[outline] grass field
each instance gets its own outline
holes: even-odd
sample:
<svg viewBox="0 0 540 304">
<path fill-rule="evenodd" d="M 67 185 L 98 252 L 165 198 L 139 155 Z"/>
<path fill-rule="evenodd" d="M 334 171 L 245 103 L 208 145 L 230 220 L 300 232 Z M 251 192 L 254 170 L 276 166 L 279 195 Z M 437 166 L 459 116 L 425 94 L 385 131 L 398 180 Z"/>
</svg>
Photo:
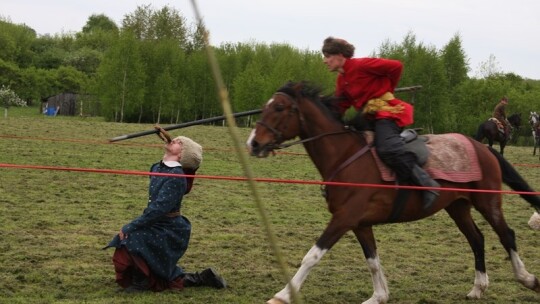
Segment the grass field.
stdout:
<svg viewBox="0 0 540 304">
<path fill-rule="evenodd" d="M 188 271 L 197 271 L 210 266 L 218 270 L 229 283 L 228 289 L 191 288 L 180 292 L 147 293 L 134 295 L 117 294 L 111 260 L 112 250 L 102 250 L 122 225 L 139 215 L 146 205 L 148 177 L 139 175 L 35 169 L 0 168 L 0 303 L 262 303 L 284 287 L 282 277 L 266 238 L 256 206 L 246 182 L 205 178 L 196 179 L 193 191 L 184 198 L 183 214 L 191 220 L 193 229 L 190 247 L 180 263 Z M 540 296 L 515 282 L 509 261 L 495 234 L 477 213 L 475 218 L 486 239 L 486 256 L 490 286 L 484 298 L 477 301 L 464 301 L 474 281 L 474 259 L 465 239 L 445 213 L 441 212 L 419 222 L 374 227 L 381 260 L 389 283 L 391 303 L 540 303 Z M 63 117 L 44 117 L 35 109 L 10 108 L 8 118 L 0 117 L 0 163 L 30 166 L 45 166 L 146 172 L 151 164 L 162 157 L 162 146 L 157 136 L 147 136 L 111 144 L 107 140 L 115 136 L 151 129 L 152 125 L 108 123 L 98 118 Z M 290 273 L 295 272 L 304 255 L 320 235 L 330 217 L 318 186 L 292 183 L 256 183 Z M 372 295 L 372 284 L 361 250 L 350 232 L 328 253 L 307 279 L 301 291 L 303 303 L 361 303 Z M 204 161 L 198 175 L 237 177 L 244 175 L 226 127 L 194 126 L 170 132 L 173 136 L 184 135 L 194 139 L 205 147 Z M 540 276 L 540 232 L 531 230 L 526 223 L 533 211 L 518 195 L 506 194 L 504 207 L 507 220 L 516 233 L 519 252 L 530 273 Z M 256 177 L 295 180 L 321 180 L 302 147 L 295 146 L 267 159 L 248 159 Z M 508 146 L 505 152 L 507 158 L 538 192 L 540 188 L 540 172 L 538 156 L 532 157 L 532 147 Z M 242 141 L 247 137 L 249 129 L 241 129 Z"/>
</svg>

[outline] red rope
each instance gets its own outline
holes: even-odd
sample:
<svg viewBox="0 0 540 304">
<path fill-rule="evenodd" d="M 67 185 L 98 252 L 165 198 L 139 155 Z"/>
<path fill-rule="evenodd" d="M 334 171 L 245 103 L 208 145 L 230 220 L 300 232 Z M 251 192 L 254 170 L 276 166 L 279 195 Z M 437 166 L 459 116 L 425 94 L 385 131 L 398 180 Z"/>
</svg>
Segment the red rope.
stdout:
<svg viewBox="0 0 540 304">
<path fill-rule="evenodd" d="M 130 146 L 153 147 L 162 147 L 162 145 L 154 144 L 144 144 L 128 143 L 124 143 L 104 141 L 92 141 L 84 140 L 68 139 L 46 138 L 25 137 L 12 135 L 0 135 L 0 138 L 16 139 L 21 140 L 41 140 L 48 141 L 71 142 L 94 144 L 118 145 L 123 146 Z M 282 151 L 275 151 L 276 154 L 293 155 L 300 155 L 307 156 L 307 153 L 301 153 Z M 513 166 L 526 167 L 540 167 L 540 164 L 513 164 Z M 232 152 L 232 149 L 223 149 L 209 148 L 205 148 L 205 150 L 211 150 L 228 151 Z"/>
<path fill-rule="evenodd" d="M 311 181 L 295 180 L 288 180 L 268 178 L 254 178 L 255 181 L 260 182 L 277 183 L 296 184 L 319 185 L 337 186 L 358 187 L 386 188 L 397 189 L 406 189 L 419 190 L 432 189 L 444 191 L 475 192 L 490 193 L 513 194 L 540 195 L 540 192 L 534 192 L 494 190 L 471 189 L 440 187 L 422 187 L 416 186 L 394 185 L 336 182 Z M 80 172 L 111 174 L 132 175 L 158 176 L 181 177 L 191 177 L 195 175 L 179 174 L 155 173 L 144 171 L 123 170 L 103 169 L 81 168 L 32 165 L 23 165 L 0 163 L 0 168 L 25 169 L 50 170 Z M 246 177 L 217 176 L 205 175 L 196 175 L 196 178 L 212 179 L 217 180 L 247 181 Z"/>
</svg>

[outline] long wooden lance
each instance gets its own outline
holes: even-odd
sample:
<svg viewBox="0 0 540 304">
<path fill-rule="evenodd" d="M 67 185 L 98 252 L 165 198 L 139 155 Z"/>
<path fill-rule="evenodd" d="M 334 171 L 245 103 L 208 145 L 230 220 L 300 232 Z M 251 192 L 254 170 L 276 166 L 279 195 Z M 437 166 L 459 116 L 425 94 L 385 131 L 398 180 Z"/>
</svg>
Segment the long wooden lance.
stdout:
<svg viewBox="0 0 540 304">
<path fill-rule="evenodd" d="M 163 127 L 160 129 L 167 131 L 197 125 L 219 121 L 225 120 L 226 116 L 216 116 L 218 117 L 213 117 L 179 124 Z M 127 139 L 139 137 L 154 134 L 160 134 L 159 128 L 154 128 L 156 129 L 146 131 L 118 136 L 108 140 L 110 142 L 115 142 Z M 422 86 L 412 86 L 408 87 L 395 88 L 395 92 L 413 92 L 413 100 L 415 92 L 422 88 Z M 234 118 L 247 116 L 261 113 L 263 109 L 252 110 L 243 112 L 233 113 Z"/>
<path fill-rule="evenodd" d="M 197 125 L 219 121 L 225 120 L 225 116 L 218 116 L 184 123 L 163 127 L 161 128 L 166 131 L 171 130 Z M 141 132 L 123 135 L 115 137 L 109 140 L 109 142 L 114 142 L 132 138 L 144 136 L 152 134 L 159 134 L 161 130 L 157 129 L 152 130 L 144 131 Z M 240 117 L 252 115 L 261 113 L 263 109 L 252 110 L 243 112 L 233 113 L 233 117 Z"/>
</svg>

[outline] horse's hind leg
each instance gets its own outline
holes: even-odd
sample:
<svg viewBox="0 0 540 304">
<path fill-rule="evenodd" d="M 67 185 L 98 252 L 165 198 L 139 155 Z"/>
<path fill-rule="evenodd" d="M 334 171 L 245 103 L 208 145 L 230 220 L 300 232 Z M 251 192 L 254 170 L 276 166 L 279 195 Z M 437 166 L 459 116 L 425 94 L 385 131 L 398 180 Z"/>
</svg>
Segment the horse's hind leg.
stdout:
<svg viewBox="0 0 540 304">
<path fill-rule="evenodd" d="M 356 236 L 362 247 L 365 258 L 366 258 L 367 264 L 371 274 L 374 292 L 371 298 L 361 304 L 373 304 L 386 303 L 389 298 L 389 291 L 386 279 L 382 269 L 376 248 L 376 242 L 371 227 L 363 227 L 361 228 L 353 229 Z"/>
<path fill-rule="evenodd" d="M 473 220 L 470 211 L 471 206 L 463 201 L 457 201 L 449 205 L 446 209 L 445 209 L 450 216 L 454 221 L 467 240 L 474 254 L 475 266 L 475 278 L 472 290 L 467 294 L 467 298 L 472 299 L 478 299 L 482 297 L 489 284 L 488 276 L 486 271 L 485 262 L 485 256 L 484 239 L 483 235 Z"/>
<path fill-rule="evenodd" d="M 498 236 L 501 243 L 507 252 L 511 261 L 515 278 L 519 282 L 526 287 L 540 293 L 540 284 L 537 278 L 532 274 L 527 271 L 524 264 L 519 257 L 516 244 L 514 231 L 508 227 L 503 215 L 500 203 L 494 203 L 492 200 L 491 203 L 480 206 L 476 206 L 476 208 L 484 217 L 492 227 Z M 499 202 L 500 200 L 500 194 L 499 196 Z"/>
</svg>

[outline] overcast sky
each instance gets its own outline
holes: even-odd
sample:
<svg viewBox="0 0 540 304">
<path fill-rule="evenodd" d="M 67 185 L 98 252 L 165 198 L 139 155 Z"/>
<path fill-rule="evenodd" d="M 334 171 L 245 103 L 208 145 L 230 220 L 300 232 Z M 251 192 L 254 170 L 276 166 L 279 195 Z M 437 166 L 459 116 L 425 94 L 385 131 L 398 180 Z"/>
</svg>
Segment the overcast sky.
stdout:
<svg viewBox="0 0 540 304">
<path fill-rule="evenodd" d="M 400 43 L 408 33 L 414 34 L 418 42 L 440 49 L 455 35 L 459 34 L 472 71 L 470 75 L 475 76 L 481 63 L 487 62 L 492 54 L 500 71 L 514 73 L 527 78 L 540 79 L 540 0 L 516 0 L 512 1 L 490 0 L 328 0 L 198 0 L 197 5 L 211 34 L 211 44 L 219 45 L 223 42 L 235 42 L 287 43 L 300 49 L 319 50 L 324 39 L 328 36 L 342 37 L 356 46 L 356 57 L 368 56 L 385 41 Z M 91 14 L 104 14 L 120 25 L 124 15 L 134 12 L 137 6 L 151 4 L 155 10 L 167 5 L 180 11 L 190 24 L 194 24 L 193 8 L 190 0 L 165 1 L 161 0 L 88 0 L 0 0 L 0 16 L 18 24 L 26 24 L 40 34 L 56 34 L 81 31 Z"/>
</svg>

